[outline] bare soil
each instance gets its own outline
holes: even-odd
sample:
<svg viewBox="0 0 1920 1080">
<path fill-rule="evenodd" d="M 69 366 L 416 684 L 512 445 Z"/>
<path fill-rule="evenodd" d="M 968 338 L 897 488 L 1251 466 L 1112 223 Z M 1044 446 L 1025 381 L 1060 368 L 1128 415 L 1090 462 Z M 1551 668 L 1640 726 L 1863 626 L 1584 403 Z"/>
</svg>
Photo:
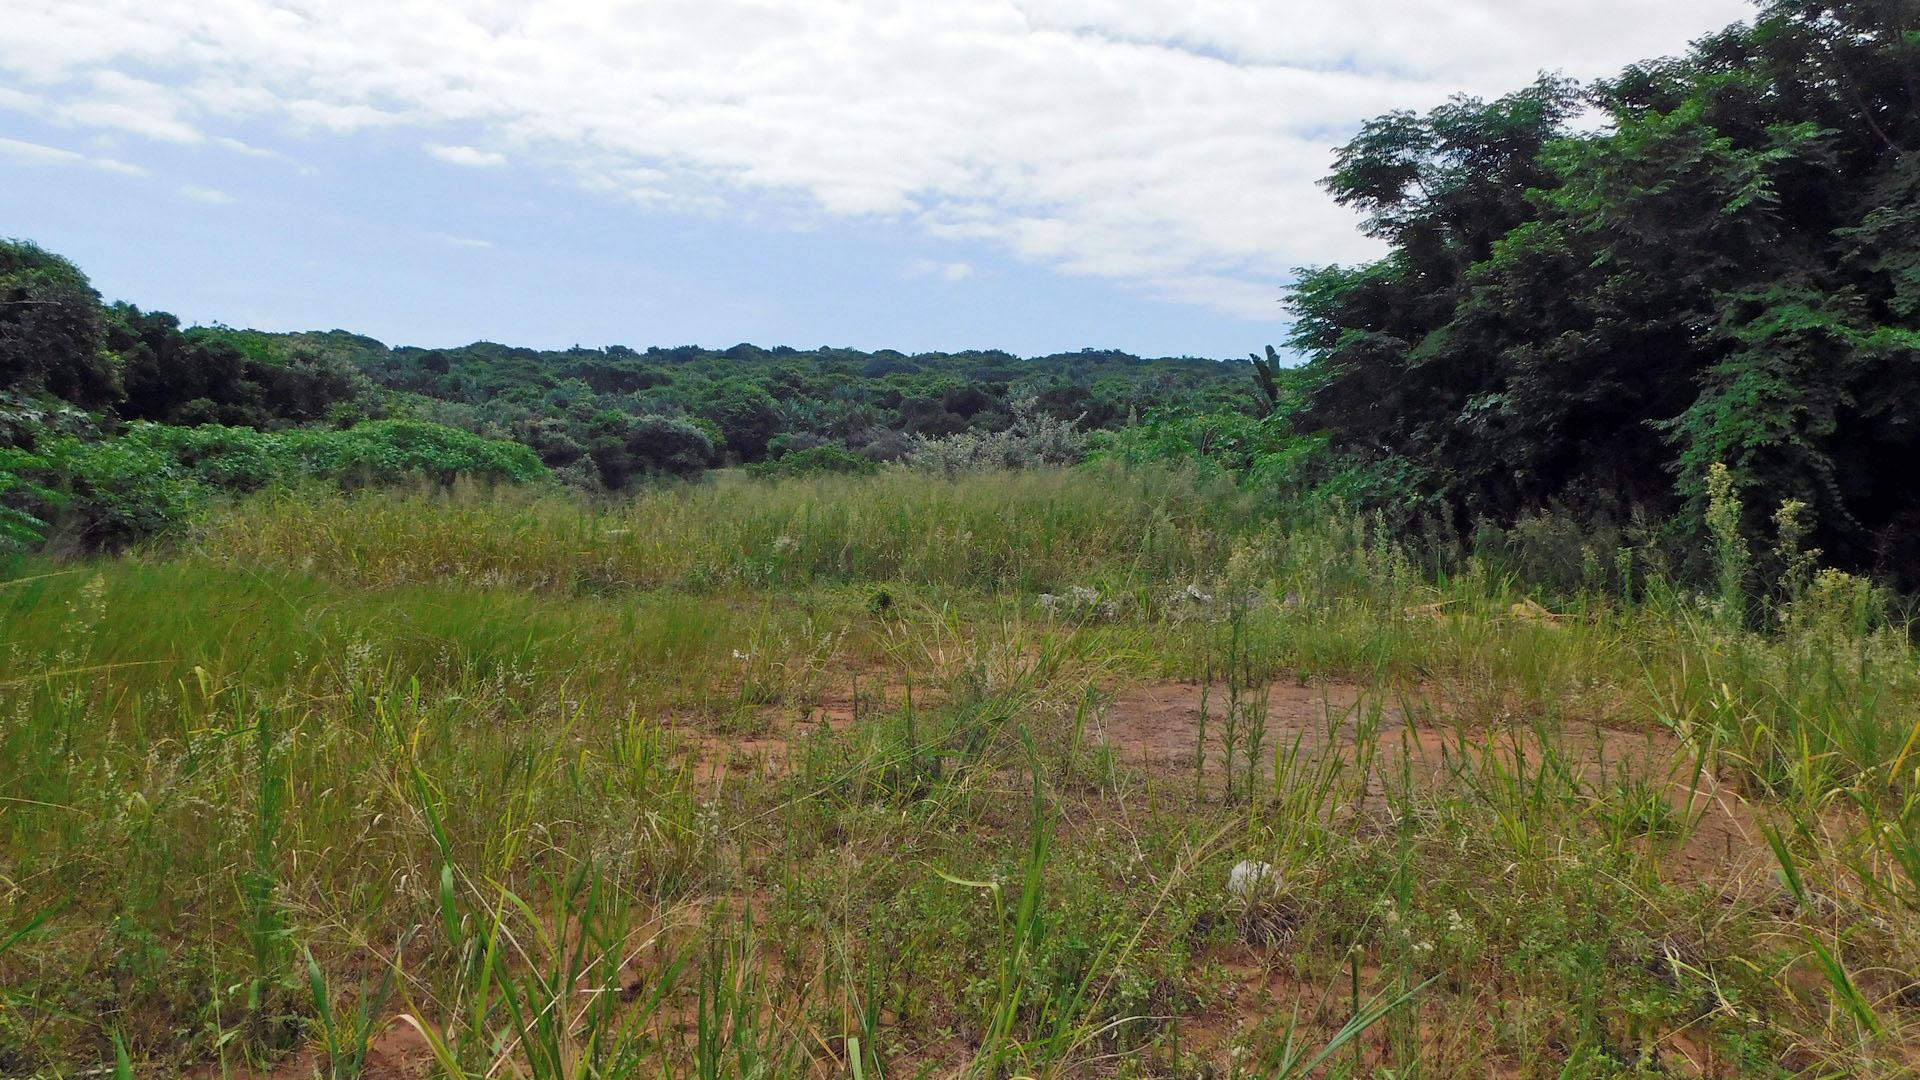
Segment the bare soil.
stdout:
<svg viewBox="0 0 1920 1080">
<path fill-rule="evenodd" d="M 1271 778 L 1276 750 L 1310 763 L 1335 754 L 1358 767 L 1364 744 L 1371 747 L 1368 796 L 1381 799 L 1404 772 L 1417 784 L 1433 788 L 1471 782 L 1471 777 L 1491 767 L 1536 773 L 1550 760 L 1588 788 L 1600 789 L 1624 777 L 1642 781 L 1665 795 L 1678 821 L 1694 821 L 1685 843 L 1668 855 L 1666 869 L 1680 878 L 1739 876 L 1774 865 L 1753 807 L 1709 768 L 1697 771 L 1695 754 L 1680 740 L 1665 731 L 1624 729 L 1588 723 L 1566 723 L 1548 730 L 1517 717 L 1495 725 L 1465 723 L 1439 688 L 1427 687 L 1383 701 L 1356 684 L 1279 682 L 1267 687 L 1261 735 L 1261 774 Z M 1226 782 L 1222 735 L 1230 702 L 1227 686 L 1164 682 L 1128 690 L 1114 698 L 1094 734 L 1126 765 L 1155 777 L 1193 780 L 1203 724 L 1206 732 L 1202 786 L 1217 794 Z M 1240 727 L 1260 711 L 1258 693 L 1241 692 Z"/>
</svg>

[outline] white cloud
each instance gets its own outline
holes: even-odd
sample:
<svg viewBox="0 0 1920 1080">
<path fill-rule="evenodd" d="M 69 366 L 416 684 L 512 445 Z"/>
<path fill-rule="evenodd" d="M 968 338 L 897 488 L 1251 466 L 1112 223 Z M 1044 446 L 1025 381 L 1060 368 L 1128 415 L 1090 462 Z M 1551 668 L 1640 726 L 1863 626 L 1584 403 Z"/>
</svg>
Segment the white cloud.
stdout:
<svg viewBox="0 0 1920 1080">
<path fill-rule="evenodd" d="M 20 164 L 49 166 L 85 166 L 129 176 L 147 176 L 149 171 L 142 167 L 107 157 L 88 155 L 73 151 L 4 137 L 0 137 L 0 157 Z"/>
<path fill-rule="evenodd" d="M 430 155 L 444 162 L 465 167 L 498 167 L 506 164 L 508 160 L 504 154 L 463 145 L 430 145 L 424 147 Z"/>
<path fill-rule="evenodd" d="M 240 155 L 260 159 L 277 161 L 290 166 L 300 173 L 310 174 L 314 171 L 311 166 L 306 165 L 278 151 L 254 146 L 239 139 L 225 136 L 214 136 L 209 140 L 213 145 Z"/>
<path fill-rule="evenodd" d="M 181 185 L 178 190 L 182 196 L 198 201 L 218 205 L 230 204 L 237 201 L 235 197 L 223 190 L 195 185 Z"/>
<path fill-rule="evenodd" d="M 166 142 L 188 144 L 199 143 L 205 136 L 181 115 L 186 105 L 166 86 L 110 70 L 100 70 L 89 73 L 83 92 L 53 106 L 49 118 L 66 125 L 120 132 Z"/>
<path fill-rule="evenodd" d="M 487 240 L 442 233 L 430 234 L 430 238 L 450 246 L 481 249 L 492 248 L 494 244 Z"/>
<path fill-rule="evenodd" d="M 1431 106 L 1455 91 L 1498 94 L 1549 68 L 1588 78 L 1637 58 L 1680 51 L 1689 38 L 1748 14 L 1745 0 L 1358 0 L 1332 5 L 1264 0 L 839 0 L 661 0 L 619 5 L 596 0 L 301 0 L 13 0 L 0 41 L 0 104 L 56 123 L 184 143 L 224 137 L 241 123 L 348 134 L 375 127 L 470 131 L 480 147 L 426 144 L 433 156 L 460 166 L 541 161 L 592 191 L 706 213 L 781 211 L 798 224 L 833 216 L 873 218 L 998 248 L 1064 272 L 1116 278 L 1151 295 L 1253 317 L 1278 317 L 1277 290 L 1298 264 L 1362 258 L 1377 250 L 1316 186 L 1334 146 L 1362 120 L 1391 108 Z"/>
<path fill-rule="evenodd" d="M 909 263 L 904 271 L 908 277 L 935 277 L 948 282 L 960 282 L 973 276 L 975 268 L 972 264 L 962 261 L 945 261 L 926 259 L 918 259 Z"/>
</svg>

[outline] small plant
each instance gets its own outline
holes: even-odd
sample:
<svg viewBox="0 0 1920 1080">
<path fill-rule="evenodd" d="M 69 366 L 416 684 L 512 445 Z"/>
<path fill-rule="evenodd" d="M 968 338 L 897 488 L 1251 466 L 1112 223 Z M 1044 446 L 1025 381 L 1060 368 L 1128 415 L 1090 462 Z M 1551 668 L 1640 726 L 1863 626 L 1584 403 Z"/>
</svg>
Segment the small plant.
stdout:
<svg viewBox="0 0 1920 1080">
<path fill-rule="evenodd" d="M 1747 600 L 1746 583 L 1751 558 L 1744 535 L 1742 506 L 1733 475 L 1723 463 L 1716 462 L 1709 467 L 1706 485 L 1708 499 L 1706 523 L 1713 547 L 1720 617 L 1730 626 L 1744 626 Z"/>
<path fill-rule="evenodd" d="M 393 997 L 400 971 L 398 956 L 412 935 L 406 935 L 396 947 L 396 959 L 384 965 L 380 982 L 373 988 L 362 983 L 355 996 L 353 1013 L 349 1016 L 336 1015 L 334 1001 L 325 972 L 310 950 L 303 950 L 319 1043 L 320 1060 L 324 1071 L 320 1080 L 357 1080 L 362 1075 L 373 1040 L 386 1020 L 386 1010 Z"/>
<path fill-rule="evenodd" d="M 1267 416 L 1279 411 L 1283 398 L 1276 379 L 1282 367 L 1279 357 L 1274 347 L 1269 345 L 1265 347 L 1265 357 L 1252 353 L 1250 357 L 1259 398 Z"/>
<path fill-rule="evenodd" d="M 289 932 L 281 912 L 279 892 L 280 839 L 284 828 L 288 776 L 274 710 L 257 711 L 253 725 L 256 784 L 251 865 L 239 878 L 247 906 L 247 935 L 252 956 L 252 977 L 247 987 L 246 1004 L 257 1042 L 269 1051 L 285 1049 L 293 1034 L 289 1018 L 275 1012 L 282 991 L 288 989 L 292 976 L 288 960 Z"/>
<path fill-rule="evenodd" d="M 1807 518 L 1807 505 L 1799 499 L 1790 499 L 1782 502 L 1774 517 L 1777 539 L 1774 555 L 1779 568 L 1778 589 L 1789 605 L 1798 598 L 1810 584 L 1822 553 L 1818 548 L 1807 549 L 1803 544 L 1811 529 L 1811 523 Z"/>
<path fill-rule="evenodd" d="M 1637 838 L 1667 839 L 1680 834 L 1683 822 L 1660 784 L 1623 766 L 1603 791 L 1595 809 L 1597 818 L 1616 842 Z"/>
</svg>

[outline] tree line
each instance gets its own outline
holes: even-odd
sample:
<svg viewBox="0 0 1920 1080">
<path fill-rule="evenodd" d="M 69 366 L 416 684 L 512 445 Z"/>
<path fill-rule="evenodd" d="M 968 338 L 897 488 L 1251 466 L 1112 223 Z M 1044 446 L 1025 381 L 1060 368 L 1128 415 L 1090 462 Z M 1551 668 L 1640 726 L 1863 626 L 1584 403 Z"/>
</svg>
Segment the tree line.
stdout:
<svg viewBox="0 0 1920 1080">
<path fill-rule="evenodd" d="M 171 314 L 102 300 L 80 267 L 30 241 L 0 241 L 0 540 L 37 543 L 49 527 L 87 546 L 112 545 L 160 531 L 205 495 L 318 476 L 349 482 L 387 482 L 403 476 L 554 479 L 588 491 L 618 493 L 656 477 L 691 477 L 725 464 L 776 472 L 864 471 L 948 439 L 941 462 L 1017 458 L 1021 446 L 1057 443 L 1068 425 L 1082 432 L 1123 426 L 1144 410 L 1172 406 L 1202 411 L 1238 407 L 1239 374 L 1205 358 L 1141 358 L 1094 348 L 1026 359 L 998 350 L 914 354 L 834 348 L 583 348 L 536 350 L 483 342 L 447 349 L 395 347 L 345 331 L 282 334 L 220 326 L 185 327 Z"/>
</svg>

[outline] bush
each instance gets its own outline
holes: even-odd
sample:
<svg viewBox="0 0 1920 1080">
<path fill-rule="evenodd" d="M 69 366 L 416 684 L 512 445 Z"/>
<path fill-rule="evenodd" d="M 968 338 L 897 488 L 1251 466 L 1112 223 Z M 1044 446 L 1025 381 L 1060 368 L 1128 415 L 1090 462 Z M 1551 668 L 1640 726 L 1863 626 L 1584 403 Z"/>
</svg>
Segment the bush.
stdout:
<svg viewBox="0 0 1920 1080">
<path fill-rule="evenodd" d="M 678 476 L 697 476 L 711 463 L 716 453 L 715 443 L 703 428 L 685 419 L 665 416 L 644 416 L 636 419 L 629 430 L 625 447 L 641 471 Z"/>
<path fill-rule="evenodd" d="M 914 439 L 901 432 L 889 429 L 869 429 L 850 439 L 848 444 L 863 457 L 880 464 L 905 461 L 913 454 L 916 444 Z"/>
<path fill-rule="evenodd" d="M 706 392 L 691 410 L 718 427 L 727 451 L 743 461 L 757 461 L 765 456 L 768 442 L 782 429 L 784 418 L 778 402 L 764 388 L 744 380 L 734 379 L 717 384 Z"/>
<path fill-rule="evenodd" d="M 753 474 L 765 476 L 796 476 L 829 473 L 856 474 L 869 474 L 878 470 L 877 462 L 837 444 L 827 444 L 791 451 L 773 460 L 747 467 Z"/>
<path fill-rule="evenodd" d="M 287 437 L 266 434 L 250 427 L 231 427 L 212 424 L 190 427 L 140 423 L 129 426 L 122 440 L 163 454 L 199 482 L 225 491 L 248 492 L 292 477 L 299 470 Z"/>
<path fill-rule="evenodd" d="M 1222 469 L 1239 478 L 1252 473 L 1263 458 L 1281 449 L 1289 439 L 1282 424 L 1269 418 L 1257 418 L 1233 409 L 1207 412 L 1161 409 L 1150 412 L 1142 423 L 1118 430 L 1095 433 L 1092 442 L 1092 456 L 1132 464 L 1189 459 Z"/>
<path fill-rule="evenodd" d="M 0 541 L 15 547 L 36 546 L 52 530 L 87 548 L 114 548 L 171 530 L 215 493 L 248 491 L 314 477 L 346 484 L 388 484 L 420 476 L 448 485 L 461 476 L 492 482 L 532 482 L 550 475 L 530 448 L 417 421 L 376 421 L 343 431 L 309 429 L 277 433 L 214 425 L 187 428 L 145 423 L 132 424 L 120 438 L 92 441 L 66 436 L 41 440 L 36 450 L 0 450 Z"/>
<path fill-rule="evenodd" d="M 24 507 L 31 506 L 36 508 L 59 504 L 59 494 L 20 475 L 20 468 L 33 456 L 22 451 L 10 449 L 0 449 L 0 550 L 23 550 L 39 546 L 44 540 L 47 521 Z"/>
<path fill-rule="evenodd" d="M 435 424 L 405 420 L 384 420 L 362 424 L 344 431 L 302 430 L 280 434 L 299 461 L 302 473 L 348 482 L 388 484 L 420 475 L 448 485 L 461 476 L 496 482 L 531 482 L 548 477 L 548 471 L 531 448 L 518 443 L 487 438 Z"/>
<path fill-rule="evenodd" d="M 33 449 L 42 439 L 63 436 L 98 438 L 98 423 L 92 414 L 50 397 L 30 397 L 0 390 L 0 449 Z"/>
<path fill-rule="evenodd" d="M 1087 438 L 1077 427 L 1077 421 L 1063 420 L 1043 412 L 1032 398 L 1019 398 L 1011 403 L 1012 419 L 1005 431 L 967 431 L 949 436 L 918 439 L 909 461 L 916 467 L 938 470 L 949 474 L 995 468 L 1020 468 L 1077 463 L 1086 456 Z"/>
<path fill-rule="evenodd" d="M 163 451 L 127 438 L 88 443 L 71 437 L 46 441 L 35 453 L 13 452 L 0 465 L 0 484 L 13 490 L 0 493 L 16 514 L 29 516 L 50 524 L 85 547 L 115 547 L 165 530 L 181 522 L 196 502 L 202 487 Z"/>
<path fill-rule="evenodd" d="M 624 490 L 635 476 L 667 475 L 685 477 L 699 475 L 716 457 L 716 443 L 703 426 L 684 418 L 654 415 L 631 417 L 609 410 L 596 415 L 588 426 L 589 453 L 603 486 L 612 491 Z"/>
</svg>

